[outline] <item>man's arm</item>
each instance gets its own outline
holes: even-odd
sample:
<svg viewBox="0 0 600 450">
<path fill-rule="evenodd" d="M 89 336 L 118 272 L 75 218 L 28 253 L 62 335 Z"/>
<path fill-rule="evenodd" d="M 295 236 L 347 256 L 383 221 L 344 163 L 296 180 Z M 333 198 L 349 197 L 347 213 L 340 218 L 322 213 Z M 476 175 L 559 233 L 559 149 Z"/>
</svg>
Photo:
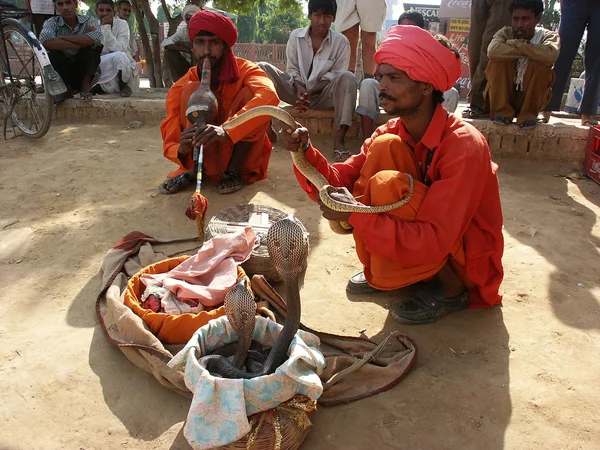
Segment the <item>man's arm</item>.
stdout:
<svg viewBox="0 0 600 450">
<path fill-rule="evenodd" d="M 293 31 L 288 40 L 286 47 L 286 71 L 291 77 L 292 81 L 299 80 L 297 81 L 302 82 L 300 69 L 299 67 L 298 52 L 297 43 L 297 39 Z"/>
<path fill-rule="evenodd" d="M 48 50 L 64 50 L 79 49 L 83 47 L 76 43 L 60 38 L 56 38 L 47 41 L 42 45 Z"/>
<path fill-rule="evenodd" d="M 540 44 L 532 44 L 526 41 L 517 41 L 516 47 L 526 56 L 548 66 L 552 66 L 559 56 L 560 48 L 560 39 L 558 34 L 552 31 L 548 31 Z"/>
<path fill-rule="evenodd" d="M 128 54 L 130 53 L 129 42 L 129 28 L 127 24 L 114 18 L 112 27 L 109 25 L 102 25 L 101 30 L 103 37 L 103 45 L 111 52 L 116 52 L 120 51 Z"/>
<path fill-rule="evenodd" d="M 509 39 L 507 34 L 510 27 L 505 27 L 497 32 L 490 43 L 487 50 L 488 57 L 490 60 L 501 61 L 505 61 L 517 59 L 525 56 L 521 50 L 516 47 L 518 40 L 513 39 Z"/>
<path fill-rule="evenodd" d="M 166 38 L 162 43 L 162 48 L 172 51 L 178 51 L 188 53 L 192 53 L 192 46 L 188 36 L 187 27 L 182 27 L 177 29 L 175 33 L 171 36 Z"/>
</svg>

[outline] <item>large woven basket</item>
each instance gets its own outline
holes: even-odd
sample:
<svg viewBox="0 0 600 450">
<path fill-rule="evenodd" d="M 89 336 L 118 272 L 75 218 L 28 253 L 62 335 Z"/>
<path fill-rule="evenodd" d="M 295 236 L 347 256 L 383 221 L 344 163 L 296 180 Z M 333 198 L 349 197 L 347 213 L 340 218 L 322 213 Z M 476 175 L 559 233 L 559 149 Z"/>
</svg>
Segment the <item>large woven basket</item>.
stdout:
<svg viewBox="0 0 600 450">
<path fill-rule="evenodd" d="M 269 216 L 269 226 L 288 215 L 288 213 L 272 207 L 254 204 L 244 204 L 223 209 L 208 222 L 206 233 L 206 239 L 210 239 L 214 237 L 228 233 L 228 228 L 222 223 L 248 223 L 250 216 L 254 213 L 258 214 L 265 213 Z M 251 256 L 242 266 L 246 273 L 251 277 L 256 274 L 262 275 L 271 283 L 277 283 L 281 280 L 269 256 L 266 241 L 266 230 L 255 228 L 260 240 L 260 245 L 252 252 Z M 307 232 L 303 224 L 295 216 L 294 219 L 302 228 L 304 232 Z"/>
<path fill-rule="evenodd" d="M 305 440 L 312 426 L 310 417 L 316 409 L 316 401 L 312 401 L 306 397 L 298 395 L 273 409 L 250 416 L 251 430 L 245 437 L 227 445 L 218 447 L 212 450 L 297 450 Z"/>
</svg>

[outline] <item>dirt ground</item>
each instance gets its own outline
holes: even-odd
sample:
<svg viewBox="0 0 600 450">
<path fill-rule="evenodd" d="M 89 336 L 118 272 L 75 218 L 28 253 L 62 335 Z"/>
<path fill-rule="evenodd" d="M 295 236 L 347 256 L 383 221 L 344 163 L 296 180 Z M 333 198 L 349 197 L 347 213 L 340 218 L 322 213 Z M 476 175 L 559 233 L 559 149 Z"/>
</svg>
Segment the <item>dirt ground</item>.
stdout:
<svg viewBox="0 0 600 450">
<path fill-rule="evenodd" d="M 390 294 L 366 297 L 347 296 L 344 289 L 347 278 L 360 269 L 351 237 L 333 235 L 313 204 L 297 186 L 286 151 L 274 150 L 268 178 L 230 196 L 219 196 L 211 186 L 203 189 L 210 201 L 210 215 L 227 206 L 249 202 L 262 203 L 295 212 L 311 233 L 311 251 L 303 298 L 303 322 L 318 330 L 357 336 L 364 327 L 368 336 L 380 341 L 389 331 L 400 329 L 414 339 L 419 347 L 418 363 L 403 381 L 389 391 L 347 405 L 320 409 L 313 416 L 314 426 L 303 448 L 312 449 L 561 449 L 598 448 L 600 440 L 600 256 L 600 187 L 592 182 L 558 176 L 572 172 L 572 165 L 499 159 L 506 242 L 504 261 L 503 307 L 490 310 L 464 311 L 427 326 L 401 326 L 388 317 L 388 304 L 394 300 Z M 184 217 L 190 192 L 169 196 L 156 195 L 156 187 L 173 165 L 163 159 L 158 124 L 145 124 L 139 129 L 125 130 L 123 125 L 54 124 L 46 138 L 36 142 L 19 139 L 0 143 L 0 366 L 0 449 L 188 449 L 182 430 L 190 401 L 160 386 L 153 378 L 136 367 L 108 342 L 97 321 L 94 306 L 100 283 L 98 272 L 103 257 L 112 244 L 134 229 L 158 237 L 194 236 L 195 224 Z M 327 149 L 328 140 L 316 138 L 317 145 Z"/>
</svg>

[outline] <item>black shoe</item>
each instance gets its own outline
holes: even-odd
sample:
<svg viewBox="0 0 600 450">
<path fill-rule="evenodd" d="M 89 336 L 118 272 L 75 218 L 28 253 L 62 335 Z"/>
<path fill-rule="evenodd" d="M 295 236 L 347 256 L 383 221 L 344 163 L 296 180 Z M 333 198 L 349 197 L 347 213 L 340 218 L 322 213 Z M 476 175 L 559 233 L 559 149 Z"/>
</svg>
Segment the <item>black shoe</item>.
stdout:
<svg viewBox="0 0 600 450">
<path fill-rule="evenodd" d="M 446 315 L 453 312 L 468 308 L 470 302 L 468 289 L 458 296 L 448 299 L 444 299 L 441 287 L 436 283 L 430 283 L 408 300 L 397 303 L 390 311 L 393 318 L 401 323 L 408 324 L 423 324 L 435 322 Z"/>
<path fill-rule="evenodd" d="M 383 292 L 369 285 L 365 278 L 363 270 L 349 278 L 347 286 L 346 291 L 352 294 L 358 295 L 380 293 L 378 292 Z"/>
</svg>

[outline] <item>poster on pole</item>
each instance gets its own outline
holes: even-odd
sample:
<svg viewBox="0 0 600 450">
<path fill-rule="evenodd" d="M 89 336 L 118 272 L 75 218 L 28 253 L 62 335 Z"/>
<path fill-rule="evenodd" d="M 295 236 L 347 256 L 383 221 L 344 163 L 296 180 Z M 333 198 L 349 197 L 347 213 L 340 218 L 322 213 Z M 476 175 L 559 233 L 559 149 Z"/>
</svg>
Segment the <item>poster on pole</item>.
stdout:
<svg viewBox="0 0 600 450">
<path fill-rule="evenodd" d="M 468 32 L 452 32 L 448 31 L 447 37 L 453 45 L 459 52 L 462 66 L 462 72 L 458 81 L 460 85 L 460 97 L 466 97 L 471 87 L 468 51 L 468 46 L 469 36 Z"/>
<path fill-rule="evenodd" d="M 462 18 L 466 19 L 470 18 L 470 13 L 472 1 L 470 0 L 441 0 L 441 4 L 439 10 L 439 18 Z"/>
</svg>

